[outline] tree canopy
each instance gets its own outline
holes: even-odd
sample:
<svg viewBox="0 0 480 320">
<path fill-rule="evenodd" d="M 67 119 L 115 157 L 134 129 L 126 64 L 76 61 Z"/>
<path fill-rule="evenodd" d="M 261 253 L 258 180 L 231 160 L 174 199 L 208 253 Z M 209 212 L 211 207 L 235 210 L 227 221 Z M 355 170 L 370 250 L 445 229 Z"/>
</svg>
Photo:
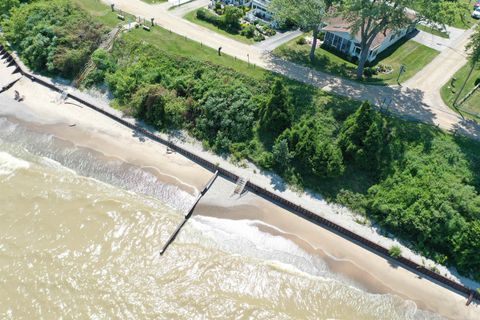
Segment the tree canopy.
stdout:
<svg viewBox="0 0 480 320">
<path fill-rule="evenodd" d="M 269 8 L 277 21 L 284 22 L 288 20 L 294 21 L 297 26 L 302 29 L 308 31 L 312 31 L 313 37 L 312 45 L 310 55 L 310 60 L 313 61 L 315 57 L 315 52 L 318 37 L 325 13 L 325 0 L 272 0 L 270 4 Z"/>
</svg>

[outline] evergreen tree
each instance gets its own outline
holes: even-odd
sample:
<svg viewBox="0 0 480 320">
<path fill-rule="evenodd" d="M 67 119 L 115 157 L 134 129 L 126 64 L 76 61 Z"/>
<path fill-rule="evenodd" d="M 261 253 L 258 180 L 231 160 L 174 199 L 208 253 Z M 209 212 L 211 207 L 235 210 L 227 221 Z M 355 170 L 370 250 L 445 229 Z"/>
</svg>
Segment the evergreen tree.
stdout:
<svg viewBox="0 0 480 320">
<path fill-rule="evenodd" d="M 287 128 L 290 126 L 292 109 L 290 100 L 287 92 L 280 80 L 276 80 L 273 86 L 270 96 L 267 101 L 262 107 L 260 121 L 261 128 L 265 131 L 271 132 L 273 136 L 277 136 Z"/>
</svg>

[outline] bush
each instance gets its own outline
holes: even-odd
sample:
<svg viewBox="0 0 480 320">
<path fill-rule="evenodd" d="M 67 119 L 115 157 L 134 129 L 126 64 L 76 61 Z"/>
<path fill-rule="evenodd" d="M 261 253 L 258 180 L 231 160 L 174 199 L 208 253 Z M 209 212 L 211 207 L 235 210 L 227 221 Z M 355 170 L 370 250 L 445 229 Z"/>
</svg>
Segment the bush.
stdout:
<svg viewBox="0 0 480 320">
<path fill-rule="evenodd" d="M 256 34 L 253 39 L 255 40 L 253 41 L 259 42 L 265 40 L 265 37 L 261 34 Z"/>
<path fill-rule="evenodd" d="M 202 20 L 210 23 L 218 27 L 223 27 L 224 23 L 223 19 L 219 16 L 215 14 L 204 8 L 200 8 L 202 9 L 198 9 L 196 13 L 196 17 L 200 20 Z"/>
<path fill-rule="evenodd" d="M 247 25 L 242 29 L 241 34 L 242 35 L 248 38 L 251 38 L 255 36 L 256 27 L 250 24 L 248 25 Z"/>
<path fill-rule="evenodd" d="M 397 245 L 393 245 L 389 250 L 389 255 L 393 258 L 398 258 L 402 256 L 402 252 L 400 247 Z"/>
<path fill-rule="evenodd" d="M 240 8 L 233 6 L 228 6 L 225 8 L 225 12 L 224 19 L 225 27 L 231 30 L 239 30 L 240 28 L 240 20 L 243 16 L 243 12 Z"/>
<path fill-rule="evenodd" d="M 84 11 L 68 2 L 60 0 L 39 1 L 13 9 L 10 17 L 4 24 L 5 37 L 20 54 L 29 67 L 36 71 L 53 73 L 66 78 L 73 78 L 81 71 L 84 65 L 89 60 L 90 54 L 100 45 L 103 30 L 102 26 L 95 22 Z"/>
<path fill-rule="evenodd" d="M 304 36 L 300 37 L 300 38 L 296 40 L 296 43 L 299 45 L 303 45 L 307 44 L 307 42 Z"/>
<path fill-rule="evenodd" d="M 366 67 L 365 69 L 364 67 L 364 72 L 363 72 L 365 77 L 369 78 L 377 74 L 378 73 L 376 68 L 372 67 Z"/>
</svg>

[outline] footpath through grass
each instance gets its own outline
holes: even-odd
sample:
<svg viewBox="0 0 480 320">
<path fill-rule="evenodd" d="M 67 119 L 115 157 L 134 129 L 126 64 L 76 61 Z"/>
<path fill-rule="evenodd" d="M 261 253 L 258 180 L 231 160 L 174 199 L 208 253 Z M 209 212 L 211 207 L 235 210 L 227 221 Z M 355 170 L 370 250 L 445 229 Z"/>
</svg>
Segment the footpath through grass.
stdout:
<svg viewBox="0 0 480 320">
<path fill-rule="evenodd" d="M 373 66 L 374 67 L 380 64 L 391 66 L 394 70 L 388 74 L 378 74 L 364 80 L 365 83 L 387 85 L 396 83 L 401 63 L 407 67 L 407 71 L 400 76 L 400 83 L 413 76 L 435 58 L 439 52 L 416 42 L 412 40 L 407 41 L 400 41 L 379 55 Z M 284 59 L 311 67 L 317 70 L 325 72 L 334 75 L 355 80 L 356 71 L 357 65 L 321 47 L 316 50 L 316 58 L 313 64 L 310 62 L 309 55 L 311 46 L 308 44 L 299 44 L 297 40 L 306 35 L 294 39 L 274 50 L 274 54 Z"/>
<path fill-rule="evenodd" d="M 457 103 L 457 109 L 452 105 L 457 96 L 464 82 L 467 77 L 471 67 L 470 64 L 467 64 L 459 70 L 454 76 L 456 80 L 450 81 L 441 88 L 441 95 L 445 103 L 456 112 L 460 111 L 463 116 L 480 122 L 480 89 L 479 89 L 461 104 L 458 105 L 466 95 L 470 93 L 474 89 L 475 85 L 479 83 L 480 79 L 480 65 L 475 69 L 467 82 L 465 87 L 461 93 Z"/>
<path fill-rule="evenodd" d="M 238 33 L 233 33 L 218 27 L 206 21 L 201 20 L 197 18 L 196 14 L 198 10 L 193 10 L 185 15 L 184 18 L 185 19 L 200 26 L 204 27 L 213 31 L 220 34 L 233 39 L 240 42 L 248 44 L 252 44 L 256 42 L 251 38 L 250 39 Z"/>
</svg>

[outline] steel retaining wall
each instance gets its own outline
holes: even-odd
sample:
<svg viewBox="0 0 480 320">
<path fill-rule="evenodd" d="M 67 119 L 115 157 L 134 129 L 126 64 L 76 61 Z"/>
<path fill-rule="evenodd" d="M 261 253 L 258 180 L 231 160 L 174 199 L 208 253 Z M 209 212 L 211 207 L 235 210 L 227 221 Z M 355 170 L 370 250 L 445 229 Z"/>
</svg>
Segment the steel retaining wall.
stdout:
<svg viewBox="0 0 480 320">
<path fill-rule="evenodd" d="M 383 257 L 389 259 L 393 259 L 414 272 L 422 274 L 454 290 L 467 296 L 472 295 L 475 300 L 480 301 L 480 293 L 456 282 L 451 280 L 404 257 L 394 258 L 390 256 L 388 249 L 361 236 L 331 221 L 319 216 L 311 211 L 296 204 L 288 200 L 249 181 L 248 180 L 246 187 L 250 191 L 284 207 L 299 216 L 313 223 L 326 228 L 347 238 L 373 251 Z M 141 133 L 152 140 L 162 144 L 213 172 L 218 171 L 219 174 L 233 181 L 239 180 L 239 176 L 169 141 L 143 128 L 131 123 L 100 108 L 86 101 L 81 98 L 69 93 L 68 97 L 100 113 L 125 126 L 137 132 Z M 4 46 L 0 45 L 0 55 L 6 56 L 8 61 L 13 61 L 20 73 L 33 81 L 39 83 L 48 88 L 58 92 L 63 92 L 58 87 L 24 71 L 10 54 L 4 50 Z"/>
</svg>

